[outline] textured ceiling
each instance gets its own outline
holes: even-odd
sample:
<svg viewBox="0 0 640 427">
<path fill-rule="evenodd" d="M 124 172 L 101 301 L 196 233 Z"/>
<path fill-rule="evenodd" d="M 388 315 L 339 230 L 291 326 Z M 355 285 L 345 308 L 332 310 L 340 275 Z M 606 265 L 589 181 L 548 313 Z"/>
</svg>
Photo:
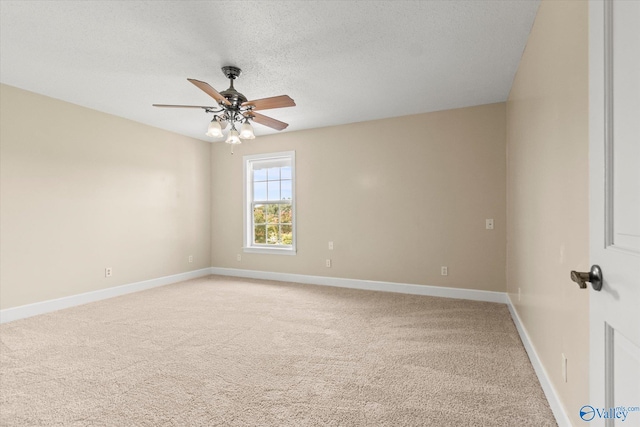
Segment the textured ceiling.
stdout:
<svg viewBox="0 0 640 427">
<path fill-rule="evenodd" d="M 504 101 L 508 93 L 538 7 L 539 0 L 348 1 L 0 1 L 0 82 L 207 141 L 204 133 L 210 118 L 201 110 L 151 108 L 152 103 L 215 105 L 214 101 L 185 79 L 192 78 L 206 81 L 220 92 L 229 86 L 219 67 L 234 64 L 244 71 L 234 86 L 251 100 L 288 93 L 297 103 L 296 107 L 264 111 L 266 115 L 290 123 L 290 131 Z M 275 132 L 260 125 L 255 126 L 257 136 Z M 43 113 L 34 105 L 34 118 Z"/>
</svg>

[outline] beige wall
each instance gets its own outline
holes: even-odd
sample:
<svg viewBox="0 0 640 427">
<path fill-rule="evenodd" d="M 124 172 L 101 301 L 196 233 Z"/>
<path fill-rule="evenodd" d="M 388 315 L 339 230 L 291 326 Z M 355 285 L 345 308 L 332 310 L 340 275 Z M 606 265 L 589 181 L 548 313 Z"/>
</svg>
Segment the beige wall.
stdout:
<svg viewBox="0 0 640 427">
<path fill-rule="evenodd" d="M 3 309 L 203 268 L 210 266 L 210 144 L 8 86 L 2 85 L 0 89 L 0 233 L 0 305 Z M 113 277 L 104 278 L 104 267 L 113 267 Z M 194 255 L 194 263 L 188 263 L 188 255 Z"/>
<path fill-rule="evenodd" d="M 588 291 L 579 289 L 569 278 L 570 270 L 589 271 L 588 208 L 588 32 L 587 2 L 567 1 L 542 1 L 507 103 L 508 201 L 507 263 L 509 295 L 566 410 L 575 425 L 583 423 L 578 414 L 580 406 L 588 404 Z M 568 382 L 564 383 L 561 372 L 561 353 L 568 357 Z"/>
<path fill-rule="evenodd" d="M 212 266 L 350 278 L 505 292 L 505 217 L 506 213 L 505 104 L 488 105 L 266 136 L 241 144 L 231 156 L 228 144 L 214 144 L 212 156 Z M 242 155 L 277 151 L 296 150 L 298 241 L 297 256 L 242 253 Z M 491 231 L 485 229 L 485 218 L 495 218 L 495 229 Z M 449 277 L 440 276 L 440 266 L 449 266 Z M 325 258 L 333 259 L 333 268 L 325 268 Z M 328 251 L 328 241 L 333 241 L 336 249 Z M 236 261 L 236 254 L 242 254 L 242 262 Z"/>
</svg>

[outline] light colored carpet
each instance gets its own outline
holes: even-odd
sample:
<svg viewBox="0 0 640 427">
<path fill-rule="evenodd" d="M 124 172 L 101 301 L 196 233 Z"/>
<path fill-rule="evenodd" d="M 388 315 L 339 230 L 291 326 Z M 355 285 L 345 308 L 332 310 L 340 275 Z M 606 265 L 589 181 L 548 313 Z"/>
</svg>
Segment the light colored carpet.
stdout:
<svg viewBox="0 0 640 427">
<path fill-rule="evenodd" d="M 556 424 L 505 305 L 480 302 L 210 276 L 0 325 L 0 425 L 14 426 L 456 426 L 552 426 Z"/>
</svg>

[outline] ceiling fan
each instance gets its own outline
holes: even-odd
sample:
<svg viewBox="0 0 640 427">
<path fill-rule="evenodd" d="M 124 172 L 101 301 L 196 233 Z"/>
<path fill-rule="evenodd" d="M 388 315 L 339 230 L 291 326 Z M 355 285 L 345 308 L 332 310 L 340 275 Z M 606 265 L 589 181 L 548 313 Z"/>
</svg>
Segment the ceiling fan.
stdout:
<svg viewBox="0 0 640 427">
<path fill-rule="evenodd" d="M 234 88 L 233 81 L 241 75 L 241 69 L 234 66 L 224 66 L 221 70 L 230 81 L 230 87 L 220 93 L 207 83 L 194 79 L 186 79 L 217 101 L 218 106 L 171 105 L 165 104 L 152 104 L 156 107 L 183 108 L 199 108 L 204 109 L 206 113 L 214 113 L 213 118 L 208 128 L 206 135 L 212 137 L 224 137 L 222 130 L 230 123 L 231 127 L 226 142 L 233 145 L 241 143 L 241 139 L 255 139 L 253 129 L 250 123 L 252 121 L 280 131 L 286 128 L 288 124 L 256 112 L 256 110 L 263 110 L 295 106 L 294 100 L 287 95 L 283 95 L 255 100 L 249 100 Z M 235 127 L 240 125 L 240 131 Z"/>
</svg>

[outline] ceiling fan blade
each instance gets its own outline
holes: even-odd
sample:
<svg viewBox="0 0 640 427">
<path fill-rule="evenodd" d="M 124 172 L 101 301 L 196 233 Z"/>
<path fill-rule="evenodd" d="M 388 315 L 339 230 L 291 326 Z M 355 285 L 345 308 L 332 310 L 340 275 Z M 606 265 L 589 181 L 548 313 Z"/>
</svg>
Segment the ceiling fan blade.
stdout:
<svg viewBox="0 0 640 427">
<path fill-rule="evenodd" d="M 226 105 L 231 105 L 231 103 L 224 97 L 212 87 L 208 83 L 193 79 L 188 78 L 187 80 L 215 99 L 219 103 L 223 103 Z"/>
<path fill-rule="evenodd" d="M 248 101 L 241 104 L 242 107 L 249 106 L 253 106 L 253 110 L 263 110 L 277 108 L 289 107 L 296 106 L 294 100 L 287 95 L 278 96 Z"/>
<path fill-rule="evenodd" d="M 288 124 L 277 120 L 267 116 L 252 111 L 244 113 L 244 115 L 254 121 L 258 123 L 272 128 L 278 130 L 282 130 L 288 127 Z"/>
<path fill-rule="evenodd" d="M 213 109 L 217 107 L 202 106 L 184 105 L 179 105 L 159 104 L 153 104 L 151 105 L 155 107 L 180 108 L 196 108 L 209 109 Z"/>
</svg>

